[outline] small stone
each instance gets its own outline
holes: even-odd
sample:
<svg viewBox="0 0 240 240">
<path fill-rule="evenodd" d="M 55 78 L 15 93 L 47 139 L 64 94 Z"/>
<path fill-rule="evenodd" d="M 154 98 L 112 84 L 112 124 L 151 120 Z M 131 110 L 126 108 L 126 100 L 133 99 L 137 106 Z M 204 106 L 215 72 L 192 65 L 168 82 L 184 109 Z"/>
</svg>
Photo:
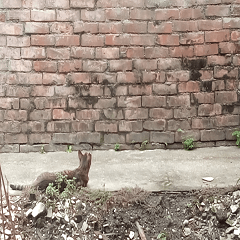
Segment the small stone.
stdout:
<svg viewBox="0 0 240 240">
<path fill-rule="evenodd" d="M 184 220 L 183 222 L 183 226 L 184 226 L 188 225 L 189 221 L 188 220 Z"/>
<path fill-rule="evenodd" d="M 233 232 L 235 228 L 236 227 L 228 227 L 225 232 L 227 233 L 225 234 L 229 234 Z"/>
<path fill-rule="evenodd" d="M 202 218 L 205 219 L 207 218 L 207 213 L 205 212 L 203 213 L 202 214 Z"/>
<path fill-rule="evenodd" d="M 32 214 L 33 209 L 29 209 L 25 214 L 27 217 L 30 216 L 31 212 Z"/>
<path fill-rule="evenodd" d="M 47 216 L 46 217 L 51 219 L 53 215 L 52 208 L 53 207 L 49 207 L 47 211 Z"/>
<path fill-rule="evenodd" d="M 235 229 L 233 233 L 234 235 L 239 236 L 240 234 L 240 229 Z"/>
<path fill-rule="evenodd" d="M 131 230 L 129 235 L 130 239 L 133 239 L 134 237 L 134 232 L 132 231 Z"/>
<path fill-rule="evenodd" d="M 7 229 L 5 229 L 5 233 L 6 235 L 10 235 L 11 233 L 11 231 Z"/>
<path fill-rule="evenodd" d="M 98 239 L 103 239 L 102 235 L 100 235 L 99 234 Z"/>
<path fill-rule="evenodd" d="M 83 232 L 87 232 L 86 231 L 88 227 L 88 225 L 86 221 L 84 221 L 81 229 Z"/>
<path fill-rule="evenodd" d="M 233 197 L 235 197 L 235 198 L 240 196 L 240 190 L 236 191 L 233 192 Z"/>
<path fill-rule="evenodd" d="M 186 237 L 190 235 L 191 233 L 191 229 L 189 228 L 185 228 L 183 229 L 184 235 L 185 237 L 186 235 Z"/>
<path fill-rule="evenodd" d="M 232 213 L 236 213 L 238 211 L 239 207 L 238 205 L 231 205 L 230 208 L 232 212 Z"/>
<path fill-rule="evenodd" d="M 212 177 L 203 177 L 202 180 L 205 181 L 210 182 L 214 180 L 214 178 Z"/>
<path fill-rule="evenodd" d="M 34 208 L 32 212 L 32 216 L 35 217 L 39 216 L 41 214 L 46 210 L 45 206 L 42 202 L 38 202 Z"/>
</svg>

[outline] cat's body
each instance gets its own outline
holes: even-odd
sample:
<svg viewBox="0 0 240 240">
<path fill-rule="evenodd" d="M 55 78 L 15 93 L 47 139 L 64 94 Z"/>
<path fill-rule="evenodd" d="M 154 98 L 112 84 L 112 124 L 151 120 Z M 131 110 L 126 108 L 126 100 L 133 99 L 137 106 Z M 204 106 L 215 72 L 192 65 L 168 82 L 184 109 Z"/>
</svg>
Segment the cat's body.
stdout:
<svg viewBox="0 0 240 240">
<path fill-rule="evenodd" d="M 91 164 L 91 154 L 89 153 L 82 154 L 81 151 L 78 151 L 78 155 L 80 163 L 79 162 L 79 167 L 73 170 L 66 170 L 59 172 L 57 172 L 63 175 L 63 176 L 67 176 L 67 179 L 71 179 L 75 178 L 75 179 L 77 186 L 81 186 L 86 187 L 89 180 L 89 179 L 88 175 Z M 27 186 L 22 185 L 18 185 L 10 184 L 10 187 L 14 190 L 22 190 L 26 188 L 35 188 L 41 190 L 45 190 L 49 184 L 50 183 L 55 183 L 56 177 L 57 177 L 57 173 L 52 172 L 45 172 L 41 174 L 40 174 L 31 185 L 25 185 Z"/>
</svg>

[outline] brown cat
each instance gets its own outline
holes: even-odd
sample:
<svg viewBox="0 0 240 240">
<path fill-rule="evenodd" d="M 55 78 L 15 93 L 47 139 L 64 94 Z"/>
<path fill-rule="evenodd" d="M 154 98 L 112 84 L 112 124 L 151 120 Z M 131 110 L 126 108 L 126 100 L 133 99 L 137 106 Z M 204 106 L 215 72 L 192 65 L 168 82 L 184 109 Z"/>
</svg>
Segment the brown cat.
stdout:
<svg viewBox="0 0 240 240">
<path fill-rule="evenodd" d="M 89 179 L 88 175 L 91 164 L 91 159 L 92 157 L 90 153 L 88 153 L 82 154 L 81 151 L 78 151 L 79 163 L 79 167 L 73 170 L 65 170 L 58 173 L 60 173 L 65 176 L 66 175 L 68 179 L 72 179 L 74 176 L 76 179 L 77 186 L 81 186 L 86 187 L 89 180 Z M 33 187 L 33 188 L 41 190 L 45 190 L 49 184 L 50 183 L 55 183 L 56 178 L 57 174 L 56 172 L 45 172 L 41 174 L 40 174 L 36 179 L 31 185 L 18 185 L 10 184 L 10 187 L 14 190 L 22 190 L 24 189 Z"/>
</svg>

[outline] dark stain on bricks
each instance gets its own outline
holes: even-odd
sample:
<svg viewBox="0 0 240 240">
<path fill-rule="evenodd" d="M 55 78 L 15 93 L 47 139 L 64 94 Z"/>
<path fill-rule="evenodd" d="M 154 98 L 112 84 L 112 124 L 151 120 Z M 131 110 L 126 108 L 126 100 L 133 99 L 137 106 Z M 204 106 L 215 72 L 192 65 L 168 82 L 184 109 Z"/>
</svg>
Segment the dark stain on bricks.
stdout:
<svg viewBox="0 0 240 240">
<path fill-rule="evenodd" d="M 234 105 L 223 105 L 222 108 L 223 114 L 232 114 L 234 110 Z"/>
<path fill-rule="evenodd" d="M 82 97 L 84 98 L 82 99 L 86 101 L 88 105 L 90 105 L 94 106 L 98 101 L 98 97 L 88 96 L 86 97 Z"/>
<path fill-rule="evenodd" d="M 195 70 L 191 70 L 190 73 L 190 80 L 196 81 L 201 79 L 200 78 L 202 75 L 199 71 Z"/>
<path fill-rule="evenodd" d="M 203 81 L 202 84 L 202 91 L 205 92 L 211 92 L 212 90 L 212 81 Z"/>
<path fill-rule="evenodd" d="M 207 59 L 205 58 L 194 59 L 190 59 L 184 58 L 182 62 L 182 66 L 184 69 L 191 70 L 199 70 L 205 67 L 206 67 L 207 63 Z"/>
<path fill-rule="evenodd" d="M 160 21 L 153 21 L 153 25 L 156 26 L 160 25 L 162 22 Z"/>
<path fill-rule="evenodd" d="M 192 95 L 191 93 L 191 105 L 196 106 L 200 105 L 199 104 L 198 100 L 193 93 Z"/>
</svg>

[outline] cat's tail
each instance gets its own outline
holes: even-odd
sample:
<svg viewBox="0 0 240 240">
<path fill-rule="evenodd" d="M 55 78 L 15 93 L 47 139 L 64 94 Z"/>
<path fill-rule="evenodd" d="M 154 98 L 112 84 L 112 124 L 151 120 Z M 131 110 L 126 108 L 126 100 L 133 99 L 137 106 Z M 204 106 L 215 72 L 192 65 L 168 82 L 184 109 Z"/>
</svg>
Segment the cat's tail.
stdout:
<svg viewBox="0 0 240 240">
<path fill-rule="evenodd" d="M 23 185 L 18 185 L 10 184 L 11 189 L 13 190 L 17 190 L 21 191 L 27 187 Z"/>
</svg>

